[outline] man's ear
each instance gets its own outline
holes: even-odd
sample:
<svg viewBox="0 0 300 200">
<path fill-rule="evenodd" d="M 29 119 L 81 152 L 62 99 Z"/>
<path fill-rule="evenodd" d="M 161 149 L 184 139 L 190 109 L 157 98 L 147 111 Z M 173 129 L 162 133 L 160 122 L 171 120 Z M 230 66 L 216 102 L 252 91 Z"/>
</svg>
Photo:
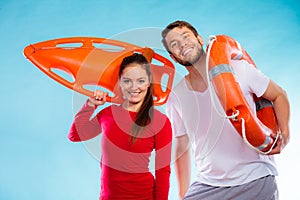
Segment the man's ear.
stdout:
<svg viewBox="0 0 300 200">
<path fill-rule="evenodd" d="M 203 46 L 204 45 L 204 41 L 202 37 L 199 35 L 198 34 L 197 38 L 201 45 Z"/>
</svg>

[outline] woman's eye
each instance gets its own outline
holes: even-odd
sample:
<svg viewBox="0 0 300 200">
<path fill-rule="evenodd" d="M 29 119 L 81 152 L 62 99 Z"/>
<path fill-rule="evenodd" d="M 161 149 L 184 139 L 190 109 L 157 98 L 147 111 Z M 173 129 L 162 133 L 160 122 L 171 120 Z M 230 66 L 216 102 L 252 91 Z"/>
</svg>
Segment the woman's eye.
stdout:
<svg viewBox="0 0 300 200">
<path fill-rule="evenodd" d="M 130 81 L 126 79 L 122 81 L 124 82 L 123 83 L 127 84 L 131 82 Z"/>
<path fill-rule="evenodd" d="M 141 84 L 145 83 L 145 80 L 139 80 L 140 85 Z"/>
</svg>

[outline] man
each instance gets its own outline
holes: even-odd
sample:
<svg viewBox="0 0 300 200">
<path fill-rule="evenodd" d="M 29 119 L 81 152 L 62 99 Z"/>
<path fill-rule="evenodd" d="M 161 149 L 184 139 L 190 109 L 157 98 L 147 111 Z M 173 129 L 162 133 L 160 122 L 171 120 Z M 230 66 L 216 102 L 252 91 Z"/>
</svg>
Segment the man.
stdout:
<svg viewBox="0 0 300 200">
<path fill-rule="evenodd" d="M 279 154 L 289 141 L 289 102 L 285 91 L 261 72 L 244 61 L 232 61 L 232 67 L 245 97 L 255 113 L 255 104 L 252 97 L 253 92 L 257 97 L 261 96 L 273 102 L 281 134 L 273 150 L 267 155 L 260 154 L 248 146 L 238 134 L 228 119 L 220 117 L 212 105 L 211 97 L 215 105 L 220 109 L 220 104 L 212 92 L 213 98 L 208 91 L 208 82 L 206 74 L 206 54 L 203 48 L 204 43 L 202 38 L 191 24 L 184 21 L 175 21 L 167 26 L 162 33 L 162 42 L 173 60 L 184 66 L 188 73 L 173 89 L 166 106 L 166 112 L 171 121 L 174 134 L 176 138 L 175 151 L 176 157 L 175 168 L 178 181 L 180 199 L 191 200 L 247 199 L 252 200 L 278 199 L 278 193 L 275 178 L 277 172 L 273 156 L 273 154 Z M 190 165 L 189 148 L 191 144 L 197 169 L 197 177 L 195 182 L 190 185 Z M 276 134 L 270 136 L 275 139 Z"/>
</svg>

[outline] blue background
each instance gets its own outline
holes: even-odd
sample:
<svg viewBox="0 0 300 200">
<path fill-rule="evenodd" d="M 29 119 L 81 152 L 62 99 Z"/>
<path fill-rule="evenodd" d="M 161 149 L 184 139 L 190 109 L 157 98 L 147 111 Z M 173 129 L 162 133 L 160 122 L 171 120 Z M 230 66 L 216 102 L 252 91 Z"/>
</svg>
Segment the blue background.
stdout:
<svg viewBox="0 0 300 200">
<path fill-rule="evenodd" d="M 1 97 L 0 156 L 0 199 L 11 200 L 53 200 L 82 200 L 97 199 L 99 195 L 99 179 L 100 175 L 99 162 L 87 149 L 82 143 L 71 143 L 66 137 L 75 112 L 74 100 L 75 94 L 70 90 L 62 86 L 45 75 L 24 57 L 23 50 L 27 45 L 46 40 L 57 38 L 77 36 L 88 36 L 109 38 L 117 34 L 139 28 L 154 27 L 161 29 L 171 22 L 178 19 L 188 21 L 195 26 L 204 38 L 211 34 L 227 34 L 238 40 L 249 53 L 259 68 L 287 91 L 291 105 L 291 141 L 282 154 L 276 156 L 279 173 L 278 182 L 281 199 L 300 199 L 298 188 L 300 158 L 298 154 L 300 145 L 299 130 L 300 105 L 298 100 L 300 92 L 298 80 L 300 48 L 300 8 L 298 0 L 254 0 L 226 1 L 218 0 L 210 1 L 206 0 L 177 2 L 168 0 L 144 1 L 120 1 L 116 0 L 104 1 L 89 0 L 85 1 L 67 0 L 63 1 L 57 0 L 34 1 L 30 0 L 0 0 L 0 39 L 2 48 L 0 50 L 0 93 Z M 170 200 L 177 199 L 177 186 L 174 169 L 171 175 Z M 176 66 L 179 71 L 181 66 Z"/>
</svg>

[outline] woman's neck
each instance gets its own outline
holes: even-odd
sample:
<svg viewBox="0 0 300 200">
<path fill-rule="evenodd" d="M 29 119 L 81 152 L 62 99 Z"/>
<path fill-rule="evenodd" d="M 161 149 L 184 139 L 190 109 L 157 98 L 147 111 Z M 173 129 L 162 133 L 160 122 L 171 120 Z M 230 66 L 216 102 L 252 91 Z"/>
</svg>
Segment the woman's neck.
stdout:
<svg viewBox="0 0 300 200">
<path fill-rule="evenodd" d="M 127 100 L 122 103 L 122 107 L 127 110 L 133 112 L 138 112 L 141 105 L 141 102 L 134 104 L 135 103 L 131 103 Z"/>
</svg>

